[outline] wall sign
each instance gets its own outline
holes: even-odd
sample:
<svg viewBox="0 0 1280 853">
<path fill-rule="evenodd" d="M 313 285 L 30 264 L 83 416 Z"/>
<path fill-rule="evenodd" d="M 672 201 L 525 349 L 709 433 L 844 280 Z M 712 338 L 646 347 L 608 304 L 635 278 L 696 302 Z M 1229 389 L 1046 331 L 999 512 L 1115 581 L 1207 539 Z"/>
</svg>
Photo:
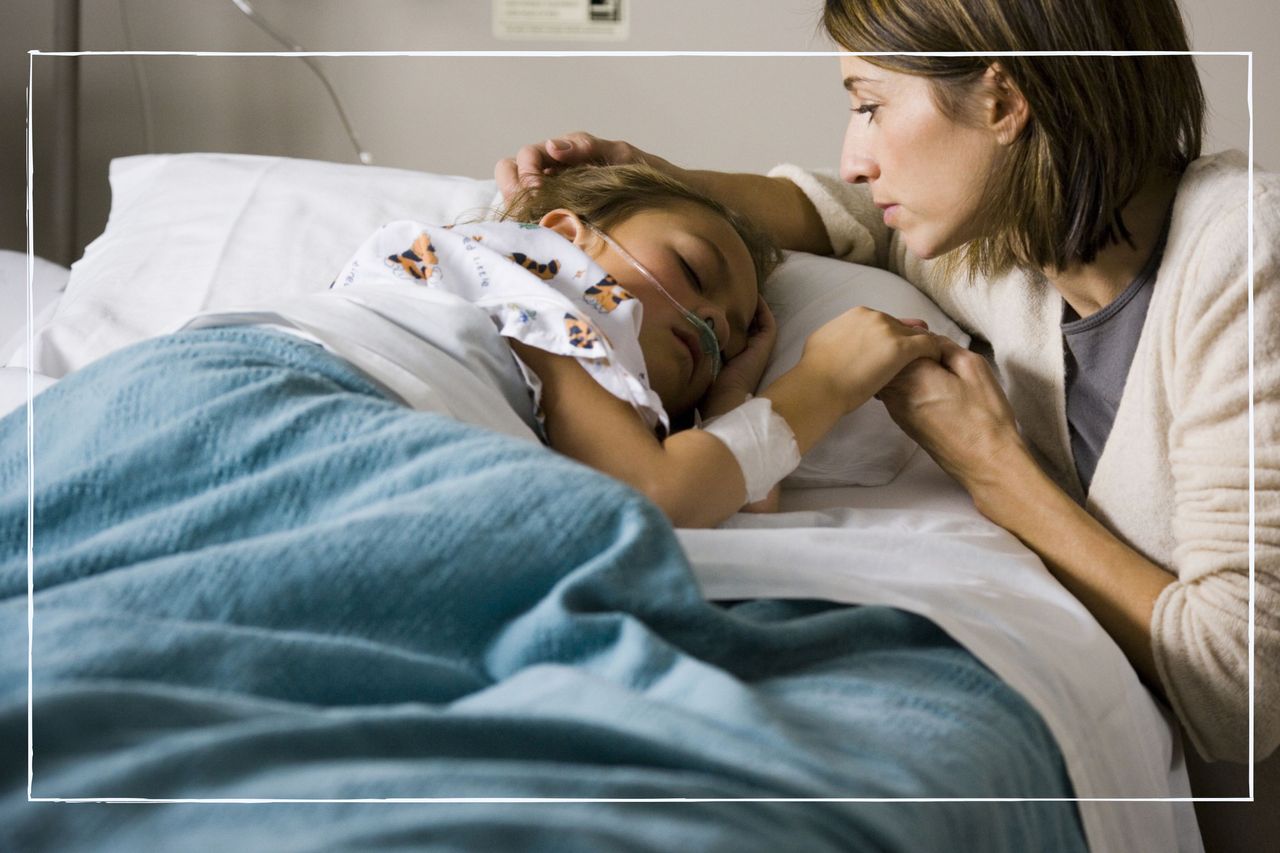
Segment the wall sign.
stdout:
<svg viewBox="0 0 1280 853">
<path fill-rule="evenodd" d="M 493 33 L 496 38 L 515 40 L 542 40 L 617 41 L 626 40 L 629 35 L 629 0 L 493 0 Z"/>
</svg>

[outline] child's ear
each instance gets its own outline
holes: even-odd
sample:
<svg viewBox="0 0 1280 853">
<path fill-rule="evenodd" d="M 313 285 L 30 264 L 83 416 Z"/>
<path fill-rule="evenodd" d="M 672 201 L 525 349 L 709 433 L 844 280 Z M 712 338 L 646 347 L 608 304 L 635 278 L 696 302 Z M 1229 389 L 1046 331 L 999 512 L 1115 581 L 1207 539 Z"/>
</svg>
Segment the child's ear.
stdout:
<svg viewBox="0 0 1280 853">
<path fill-rule="evenodd" d="M 564 208 L 557 208 L 546 213 L 539 221 L 539 225 L 554 231 L 580 247 L 585 247 L 590 235 L 588 230 L 576 214 Z"/>
</svg>

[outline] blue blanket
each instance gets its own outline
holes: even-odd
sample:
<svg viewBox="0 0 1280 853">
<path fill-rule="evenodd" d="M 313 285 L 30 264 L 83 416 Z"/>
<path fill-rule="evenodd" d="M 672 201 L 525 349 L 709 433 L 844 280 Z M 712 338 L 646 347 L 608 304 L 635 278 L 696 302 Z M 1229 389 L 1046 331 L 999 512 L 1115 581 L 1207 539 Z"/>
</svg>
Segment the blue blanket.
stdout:
<svg viewBox="0 0 1280 853">
<path fill-rule="evenodd" d="M 314 346 L 270 331 L 241 328 L 182 333 L 120 351 L 61 381 L 35 402 L 33 797 L 154 799 L 1071 797 L 1062 759 L 1045 725 L 1027 703 L 929 621 L 894 609 L 766 600 L 716 606 L 702 599 L 667 522 L 653 506 L 627 487 L 543 448 L 395 405 L 353 369 Z M 0 421 L 0 719 L 5 774 L 0 813 L 0 850 L 274 850 L 352 849 L 1065 851 L 1085 849 L 1074 803 L 515 803 L 73 804 L 26 801 L 27 686 L 26 417 L 21 410 Z"/>
</svg>

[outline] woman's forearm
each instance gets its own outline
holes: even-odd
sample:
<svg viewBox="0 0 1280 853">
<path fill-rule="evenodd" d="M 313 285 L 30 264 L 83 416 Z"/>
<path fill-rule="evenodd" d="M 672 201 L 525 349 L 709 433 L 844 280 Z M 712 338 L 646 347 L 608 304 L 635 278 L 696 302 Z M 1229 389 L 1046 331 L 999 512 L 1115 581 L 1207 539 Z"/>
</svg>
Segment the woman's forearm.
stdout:
<svg viewBox="0 0 1280 853">
<path fill-rule="evenodd" d="M 1151 689 L 1163 697 L 1152 649 L 1151 618 L 1157 598 L 1175 577 L 1122 542 L 1053 483 L 1030 456 L 1023 456 L 1013 470 L 1005 469 L 992 482 L 971 486 L 970 491 L 980 512 L 1012 533 L 1040 557 L 1052 574 L 1088 609 L 1122 649 L 1135 669 Z"/>
<path fill-rule="evenodd" d="M 747 218 L 766 231 L 783 249 L 830 255 L 832 248 L 824 223 L 808 197 L 792 181 L 753 174 L 680 169 L 671 167 L 680 179 L 716 199 Z"/>
</svg>

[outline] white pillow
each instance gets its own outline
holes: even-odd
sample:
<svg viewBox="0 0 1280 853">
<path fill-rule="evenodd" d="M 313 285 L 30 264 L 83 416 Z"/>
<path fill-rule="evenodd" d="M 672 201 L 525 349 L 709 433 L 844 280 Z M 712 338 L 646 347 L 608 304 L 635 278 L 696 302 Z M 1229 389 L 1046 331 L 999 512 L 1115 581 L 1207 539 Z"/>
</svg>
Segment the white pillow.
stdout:
<svg viewBox="0 0 1280 853">
<path fill-rule="evenodd" d="M 778 340 L 760 387 L 765 387 L 798 363 L 807 337 L 819 327 L 852 307 L 864 305 L 898 317 L 924 319 L 932 331 L 944 334 L 967 347 L 970 338 L 930 300 L 905 279 L 884 270 L 806 253 L 790 253 L 766 283 L 764 293 L 778 324 Z M 883 404 L 873 399 L 841 419 L 830 433 L 804 456 L 800 465 L 782 484 L 790 488 L 854 485 L 880 485 L 891 481 L 909 460 L 917 445 L 893 422 Z"/>
<path fill-rule="evenodd" d="M 488 210 L 497 198 L 495 182 L 394 169 L 262 156 L 222 154 L 139 155 L 111 161 L 112 202 L 107 227 L 72 267 L 69 281 L 52 320 L 36 333 L 31 364 L 40 373 L 59 377 L 123 346 L 170 331 L 197 312 L 237 306 L 251 306 L 285 295 L 323 289 L 365 238 L 383 223 L 404 218 L 446 223 Z M 25 365 L 25 353 L 18 353 L 9 364 Z"/>
<path fill-rule="evenodd" d="M 0 315 L 0 340 L 8 341 L 0 347 L 0 358 L 6 358 L 25 345 L 26 336 L 27 276 L 27 255 L 23 252 L 0 250 L 0 304 L 6 305 L 6 311 Z M 70 272 L 67 268 L 35 255 L 32 260 L 31 308 L 34 322 L 33 328 L 39 328 L 52 314 L 51 307 L 66 286 Z"/>
</svg>

